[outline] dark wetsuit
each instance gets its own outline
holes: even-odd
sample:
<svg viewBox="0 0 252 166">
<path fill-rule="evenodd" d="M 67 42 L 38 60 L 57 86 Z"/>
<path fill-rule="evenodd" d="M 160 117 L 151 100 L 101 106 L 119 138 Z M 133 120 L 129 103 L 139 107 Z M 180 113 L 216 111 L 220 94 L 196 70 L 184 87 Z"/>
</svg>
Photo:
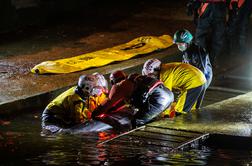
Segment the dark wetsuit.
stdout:
<svg viewBox="0 0 252 166">
<path fill-rule="evenodd" d="M 239 5 L 239 0 L 238 3 L 237 9 L 234 9 L 230 3 L 229 10 L 229 16 L 227 24 L 227 40 L 228 46 L 227 50 L 229 54 L 238 53 L 240 53 L 245 54 L 248 48 L 246 47 L 247 45 L 246 43 L 248 34 L 248 30 L 250 18 L 252 11 L 252 0 L 245 0 L 243 4 Z"/>
<path fill-rule="evenodd" d="M 224 42 L 225 29 L 226 9 L 226 3 L 221 0 L 211 1 L 209 0 L 207 2 L 209 1 L 209 3 L 203 3 L 207 0 L 197 0 L 200 2 L 202 1 L 201 6 L 198 10 L 199 12 L 200 10 L 199 15 L 197 21 L 196 33 L 195 34 L 196 43 L 204 48 L 206 48 L 211 51 L 210 52 L 210 58 L 213 65 L 215 58 L 219 56 L 221 53 Z M 207 48 L 207 39 L 209 35 L 208 35 L 209 30 L 211 30 L 211 46 Z M 204 4 L 207 4 L 206 8 L 204 8 Z"/>
<path fill-rule="evenodd" d="M 206 88 L 208 88 L 212 80 L 213 75 L 212 66 L 210 62 L 209 55 L 207 51 L 202 47 L 198 45 L 193 42 L 193 43 L 190 44 L 189 48 L 184 51 L 183 54 L 183 58 L 182 62 L 184 63 L 188 63 L 196 67 L 202 71 L 206 78 Z"/>
</svg>

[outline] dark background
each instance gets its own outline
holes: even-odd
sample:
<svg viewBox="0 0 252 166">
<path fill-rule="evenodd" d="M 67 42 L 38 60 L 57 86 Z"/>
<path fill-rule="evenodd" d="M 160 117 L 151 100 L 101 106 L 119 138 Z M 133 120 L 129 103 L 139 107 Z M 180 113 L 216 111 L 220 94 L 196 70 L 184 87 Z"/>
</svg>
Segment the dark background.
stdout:
<svg viewBox="0 0 252 166">
<path fill-rule="evenodd" d="M 153 3 L 153 4 L 161 2 L 164 0 L 128 0 L 124 1 L 114 0 L 0 0 L 0 33 L 10 32 L 22 28 L 26 28 L 29 26 L 40 26 L 56 24 L 61 23 L 67 23 L 71 22 L 74 23 L 86 22 L 86 24 L 92 24 L 93 19 L 94 20 L 104 26 L 124 17 L 128 17 L 133 13 L 140 10 L 143 3 Z M 180 0 L 182 3 L 187 1 L 183 0 Z"/>
</svg>

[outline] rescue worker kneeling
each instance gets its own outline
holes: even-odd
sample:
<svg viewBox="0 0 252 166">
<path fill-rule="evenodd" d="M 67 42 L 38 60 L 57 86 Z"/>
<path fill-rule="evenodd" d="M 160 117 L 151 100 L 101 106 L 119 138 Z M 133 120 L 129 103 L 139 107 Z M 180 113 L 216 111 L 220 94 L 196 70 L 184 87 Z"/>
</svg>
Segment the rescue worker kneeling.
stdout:
<svg viewBox="0 0 252 166">
<path fill-rule="evenodd" d="M 174 100 L 173 93 L 164 86 L 162 82 L 154 78 L 146 76 L 142 76 L 138 74 L 131 74 L 125 79 L 118 83 L 114 83 L 110 91 L 109 95 L 109 99 L 103 104 L 96 109 L 92 114 L 92 118 L 94 119 L 103 121 L 103 116 L 105 115 L 116 116 L 116 114 L 121 115 L 117 117 L 121 117 L 122 111 L 128 119 L 119 123 L 115 123 L 118 128 L 123 128 L 127 120 L 127 123 L 133 122 L 133 127 L 140 126 L 145 124 L 149 122 L 156 117 L 166 109 L 167 109 Z M 121 111 L 115 111 L 113 110 L 123 110 Z M 135 113 L 136 108 L 138 111 Z"/>
<path fill-rule="evenodd" d="M 49 134 L 59 132 L 59 130 L 72 127 L 78 124 L 84 123 L 90 120 L 92 111 L 99 105 L 107 99 L 106 94 L 107 89 L 106 85 L 106 81 L 104 77 L 98 73 L 94 73 L 93 75 L 84 75 L 80 76 L 78 81 L 78 85 L 71 88 L 61 94 L 48 104 L 43 112 L 42 117 L 42 133 Z"/>
<path fill-rule="evenodd" d="M 198 69 L 190 64 L 180 63 L 179 62 L 163 64 L 157 59 L 150 59 L 145 62 L 143 67 L 142 74 L 145 75 L 160 79 L 168 89 L 172 91 L 177 89 L 180 93 L 180 94 L 174 108 L 166 110 L 164 115 L 172 117 L 175 116 L 174 111 L 178 113 L 186 113 L 194 109 L 198 109 L 202 102 L 204 96 L 206 79 L 203 73 Z"/>
</svg>

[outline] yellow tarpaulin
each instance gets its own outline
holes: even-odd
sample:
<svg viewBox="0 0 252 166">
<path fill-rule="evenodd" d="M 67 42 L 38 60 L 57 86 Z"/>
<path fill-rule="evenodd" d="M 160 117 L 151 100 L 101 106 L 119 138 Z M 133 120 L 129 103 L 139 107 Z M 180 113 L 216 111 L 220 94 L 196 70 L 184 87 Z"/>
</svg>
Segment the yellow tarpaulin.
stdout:
<svg viewBox="0 0 252 166">
<path fill-rule="evenodd" d="M 101 66 L 106 65 L 112 62 L 126 60 L 138 55 L 142 54 L 146 54 L 152 52 L 156 50 L 167 48 L 173 44 L 172 38 L 168 35 L 163 35 L 158 37 L 152 36 L 145 36 L 137 38 L 127 43 L 119 45 L 114 47 L 101 50 L 65 59 L 61 59 L 53 61 L 46 61 L 39 64 L 34 67 L 31 71 L 33 73 L 43 74 L 48 73 L 69 73 L 83 70 L 92 67 L 97 67 Z"/>
</svg>

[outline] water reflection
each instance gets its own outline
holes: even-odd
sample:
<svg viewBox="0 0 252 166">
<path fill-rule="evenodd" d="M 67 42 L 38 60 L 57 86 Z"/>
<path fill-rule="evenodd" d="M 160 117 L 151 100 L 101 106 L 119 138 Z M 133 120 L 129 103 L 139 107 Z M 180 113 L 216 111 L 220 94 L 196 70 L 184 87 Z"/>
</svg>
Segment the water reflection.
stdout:
<svg viewBox="0 0 252 166">
<path fill-rule="evenodd" d="M 212 148 L 202 146 L 194 149 L 181 151 L 175 151 L 171 152 L 171 147 L 162 146 L 162 144 L 158 146 L 154 144 L 155 140 L 142 140 L 141 138 L 129 136 L 114 140 L 105 144 L 97 144 L 100 142 L 114 137 L 119 133 L 109 132 L 105 132 L 86 134 L 74 135 L 40 136 L 40 120 L 32 115 L 26 115 L 25 117 L 21 117 L 12 121 L 7 125 L 0 125 L 0 155 L 1 165 L 119 165 L 145 165 L 149 166 L 156 165 L 219 165 L 221 162 L 221 165 L 248 165 L 252 163 L 252 156 L 250 150 L 236 150 Z"/>
<path fill-rule="evenodd" d="M 141 159 L 144 161 L 144 165 L 180 165 L 183 163 L 187 165 L 205 165 L 207 164 L 206 160 L 208 156 L 208 149 L 207 151 L 203 150 L 205 149 L 195 150 L 196 149 L 184 152 L 183 151 L 168 153 L 157 153 L 151 157 L 149 156 L 146 158 Z M 147 160 L 148 162 L 145 161 Z"/>
</svg>

